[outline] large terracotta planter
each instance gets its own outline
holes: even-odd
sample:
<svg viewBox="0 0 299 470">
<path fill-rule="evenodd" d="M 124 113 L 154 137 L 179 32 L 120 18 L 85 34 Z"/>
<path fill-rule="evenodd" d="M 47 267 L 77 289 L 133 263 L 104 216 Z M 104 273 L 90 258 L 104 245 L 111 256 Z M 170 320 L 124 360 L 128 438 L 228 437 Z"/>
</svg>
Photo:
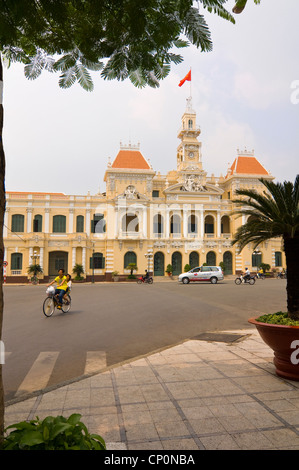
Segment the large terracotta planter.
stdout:
<svg viewBox="0 0 299 470">
<path fill-rule="evenodd" d="M 261 337 L 264 341 L 274 352 L 274 360 L 273 360 L 276 370 L 277 375 L 290 380 L 299 381 L 299 326 L 292 326 L 271 324 L 259 322 L 254 318 L 250 318 L 248 321 L 256 327 Z M 298 341 L 298 343 L 293 343 L 294 341 Z"/>
</svg>

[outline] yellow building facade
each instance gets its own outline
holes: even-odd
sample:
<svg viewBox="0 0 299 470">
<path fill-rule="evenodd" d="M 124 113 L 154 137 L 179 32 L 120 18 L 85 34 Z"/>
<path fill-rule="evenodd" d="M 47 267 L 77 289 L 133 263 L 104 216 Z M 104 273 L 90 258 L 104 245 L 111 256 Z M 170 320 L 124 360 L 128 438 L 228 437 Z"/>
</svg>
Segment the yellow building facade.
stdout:
<svg viewBox="0 0 299 470">
<path fill-rule="evenodd" d="M 113 162 L 109 161 L 104 177 L 106 192 L 93 195 L 66 195 L 62 193 L 8 192 L 4 226 L 5 264 L 5 282 L 23 282 L 28 280 L 27 267 L 36 263 L 42 267 L 43 273 L 38 277 L 45 282 L 57 274 L 58 269 L 62 267 L 71 274 L 76 263 L 83 266 L 85 281 L 108 281 L 113 278 L 112 274 L 118 272 L 121 279 L 126 279 L 130 272 L 128 265 L 135 262 L 137 269 L 136 273 L 143 274 L 147 268 L 156 277 L 165 276 L 167 266 L 172 264 L 174 276 L 180 274 L 188 263 L 191 268 L 203 264 L 218 265 L 223 261 L 226 275 L 243 271 L 246 266 L 254 272 L 262 261 L 279 270 L 286 266 L 280 239 L 275 239 L 263 244 L 254 251 L 250 244 L 240 253 L 237 247 L 230 244 L 238 225 L 246 223 L 246 218 L 232 216 L 234 192 L 239 188 L 254 188 L 258 190 L 263 188 L 258 178 L 275 179 L 250 151 L 239 152 L 225 176 L 208 176 L 202 161 L 201 143 L 199 139 L 201 131 L 196 121 L 196 114 L 189 97 L 178 134 L 179 143 L 176 157 L 177 169 L 162 175 L 154 170 L 141 152 L 139 145 L 122 145 Z"/>
</svg>

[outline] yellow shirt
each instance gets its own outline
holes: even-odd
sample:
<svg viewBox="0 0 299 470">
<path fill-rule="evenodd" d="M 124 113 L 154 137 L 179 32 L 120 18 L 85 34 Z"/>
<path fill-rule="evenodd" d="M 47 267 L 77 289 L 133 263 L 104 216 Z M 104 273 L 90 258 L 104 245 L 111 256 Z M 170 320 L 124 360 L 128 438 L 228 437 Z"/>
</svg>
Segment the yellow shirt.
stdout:
<svg viewBox="0 0 299 470">
<path fill-rule="evenodd" d="M 55 279 L 55 281 L 57 284 L 57 288 L 62 290 L 66 290 L 68 286 L 67 283 L 66 276 L 63 276 L 61 279 L 58 275 Z M 62 281 L 62 283 L 59 287 L 59 285 Z"/>
</svg>

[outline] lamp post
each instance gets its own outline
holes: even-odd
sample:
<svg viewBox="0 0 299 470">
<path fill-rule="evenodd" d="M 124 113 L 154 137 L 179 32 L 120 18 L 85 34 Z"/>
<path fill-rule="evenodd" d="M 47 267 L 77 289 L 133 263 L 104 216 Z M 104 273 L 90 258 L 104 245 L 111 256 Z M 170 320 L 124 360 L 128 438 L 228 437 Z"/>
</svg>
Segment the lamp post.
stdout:
<svg viewBox="0 0 299 470">
<path fill-rule="evenodd" d="M 40 257 L 40 256 L 35 250 L 31 256 L 33 263 L 34 269 L 33 273 L 33 277 L 32 282 L 35 283 L 37 282 L 37 278 L 36 273 L 37 275 L 37 270 L 36 265 L 37 267 L 37 261 Z"/>
<path fill-rule="evenodd" d="M 92 282 L 94 285 L 94 250 L 95 242 L 92 241 L 91 244 L 92 242 Z"/>
<path fill-rule="evenodd" d="M 147 259 L 148 263 L 148 273 L 149 271 L 149 267 L 150 259 L 152 259 L 153 255 L 151 253 L 147 253 L 144 255 Z"/>
</svg>

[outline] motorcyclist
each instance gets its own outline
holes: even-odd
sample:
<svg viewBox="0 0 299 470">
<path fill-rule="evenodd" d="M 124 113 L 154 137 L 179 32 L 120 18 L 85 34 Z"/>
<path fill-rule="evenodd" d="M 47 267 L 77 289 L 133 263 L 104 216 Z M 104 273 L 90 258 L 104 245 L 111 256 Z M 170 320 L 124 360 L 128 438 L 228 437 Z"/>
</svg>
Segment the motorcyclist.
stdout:
<svg viewBox="0 0 299 470">
<path fill-rule="evenodd" d="M 149 274 L 147 270 L 145 270 L 145 276 L 143 276 L 143 280 L 146 281 L 149 279 Z"/>
<path fill-rule="evenodd" d="M 245 282 L 250 279 L 250 272 L 248 268 L 246 266 L 245 271 L 243 275 L 243 278 Z"/>
</svg>

